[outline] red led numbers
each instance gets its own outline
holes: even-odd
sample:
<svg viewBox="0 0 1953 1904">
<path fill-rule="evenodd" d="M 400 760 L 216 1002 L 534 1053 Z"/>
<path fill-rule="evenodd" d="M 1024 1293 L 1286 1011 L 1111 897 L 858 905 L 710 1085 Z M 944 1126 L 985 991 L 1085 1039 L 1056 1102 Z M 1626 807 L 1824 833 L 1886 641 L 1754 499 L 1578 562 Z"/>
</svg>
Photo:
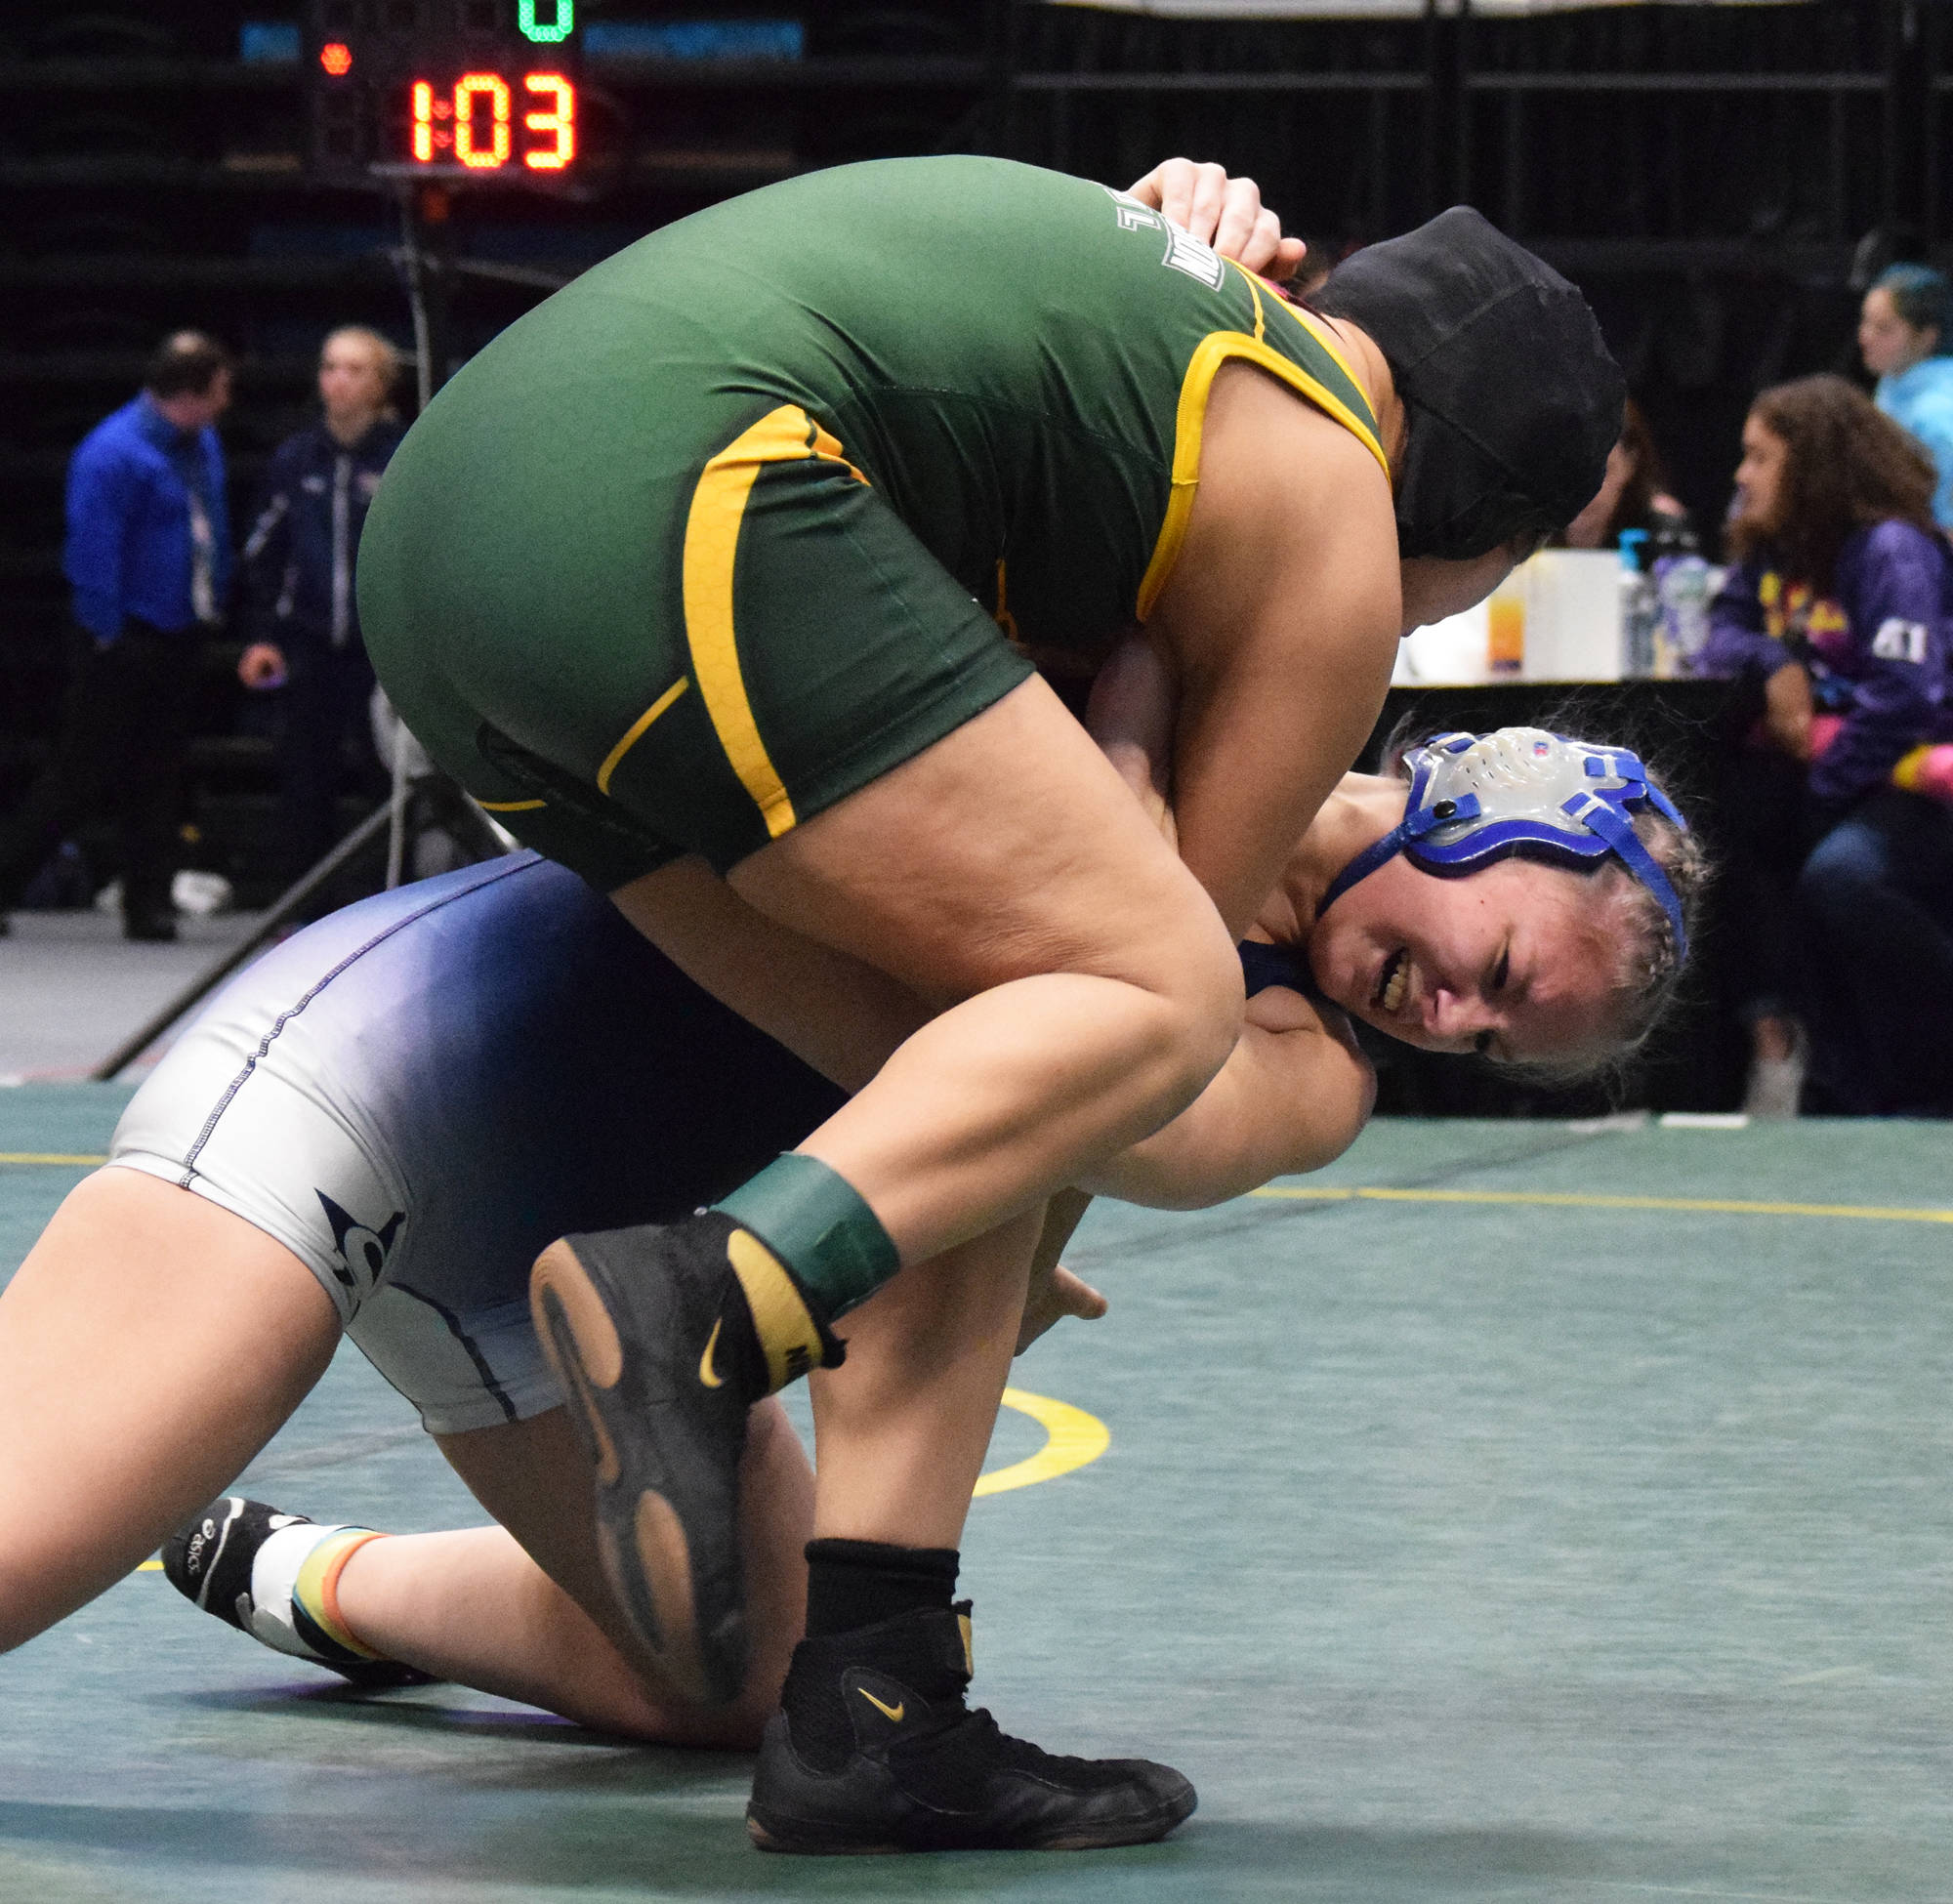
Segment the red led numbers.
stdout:
<svg viewBox="0 0 1953 1904">
<path fill-rule="evenodd" d="M 353 56 L 350 48 L 344 42 L 330 42 L 321 47 L 319 57 L 321 67 L 331 77 L 343 77 L 351 71 L 353 63 Z"/>
<path fill-rule="evenodd" d="M 411 146 L 412 159 L 421 163 L 432 162 L 435 156 L 434 94 L 431 82 L 416 80 L 411 87 L 412 116 Z M 452 145 L 451 135 L 443 131 L 439 136 L 442 146 Z M 442 102 L 442 117 L 451 117 L 453 107 Z"/>
<path fill-rule="evenodd" d="M 454 87 L 454 153 L 461 163 L 473 170 L 498 169 L 508 162 L 511 150 L 511 94 L 507 83 L 495 74 L 472 73 L 463 76 Z"/>
<path fill-rule="evenodd" d="M 550 136 L 551 144 L 531 145 L 523 154 L 523 166 L 535 171 L 559 171 L 567 167 L 575 156 L 575 91 L 570 82 L 559 74 L 533 73 L 525 75 L 522 83 L 527 93 L 554 101 L 547 108 L 525 112 L 522 123 L 526 131 Z"/>
<path fill-rule="evenodd" d="M 473 171 L 500 170 L 514 157 L 513 100 L 510 84 L 495 73 L 474 72 L 461 76 L 445 94 L 437 94 L 433 81 L 415 80 L 411 87 L 410 153 L 416 164 L 450 159 Z M 531 138 L 520 154 L 523 167 L 542 172 L 565 170 L 576 155 L 575 87 L 561 74 L 529 73 L 520 82 L 533 108 L 521 114 L 521 128 Z"/>
</svg>

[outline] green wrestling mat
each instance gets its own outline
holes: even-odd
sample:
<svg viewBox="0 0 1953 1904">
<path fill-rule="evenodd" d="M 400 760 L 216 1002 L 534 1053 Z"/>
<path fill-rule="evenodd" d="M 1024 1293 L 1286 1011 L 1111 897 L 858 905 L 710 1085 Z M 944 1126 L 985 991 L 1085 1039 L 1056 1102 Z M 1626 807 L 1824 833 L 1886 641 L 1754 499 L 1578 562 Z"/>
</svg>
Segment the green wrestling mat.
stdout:
<svg viewBox="0 0 1953 1904">
<path fill-rule="evenodd" d="M 1195 1779 L 1202 1808 L 1167 1844 L 1102 1854 L 800 1861 L 749 1851 L 740 1823 L 747 1760 L 620 1746 L 503 1702 L 443 1687 L 367 1700 L 193 1612 L 149 1571 L 0 1663 L 0 1900 L 382 1904 L 382 1900 L 1067 1899 L 1627 1904 L 1641 1898 L 1829 1904 L 1953 1898 L 1953 1133 L 1935 1125 L 1818 1124 L 1741 1130 L 1394 1123 L 1377 1126 L 1334 1171 L 1195 1217 L 1099 1207 L 1069 1260 L 1113 1299 L 1105 1323 L 1064 1326 L 1018 1366 L 1021 1387 L 1103 1423 L 1109 1446 L 1067 1411 L 1006 1412 L 991 1466 L 1085 1464 L 989 1495 L 973 1509 L 964 1583 L 977 1602 L 978 1697 L 1054 1751 L 1146 1751 Z M 411 1531 L 478 1518 L 400 1401 L 350 1352 L 245 1479 L 280 1506 Z M 88 1086 L 0 1091 L 0 1152 L 11 1158 L 99 1151 L 126 1094 Z M 0 1163 L 0 1268 L 16 1263 L 80 1166 Z"/>
</svg>

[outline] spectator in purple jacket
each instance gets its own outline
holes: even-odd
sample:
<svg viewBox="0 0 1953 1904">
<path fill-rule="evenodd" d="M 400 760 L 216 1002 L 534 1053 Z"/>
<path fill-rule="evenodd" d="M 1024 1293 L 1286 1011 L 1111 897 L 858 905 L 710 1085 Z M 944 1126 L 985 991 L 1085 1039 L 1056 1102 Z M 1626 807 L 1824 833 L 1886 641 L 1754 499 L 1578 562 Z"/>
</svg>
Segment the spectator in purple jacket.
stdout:
<svg viewBox="0 0 1953 1904">
<path fill-rule="evenodd" d="M 1837 1108 L 1864 1112 L 1937 1111 L 1953 1105 L 1953 807 L 1893 785 L 1893 770 L 1921 746 L 1953 739 L 1953 708 L 1946 699 L 1948 619 L 1953 610 L 1953 554 L 1933 523 L 1934 469 L 1903 432 L 1844 379 L 1820 375 L 1763 392 L 1746 421 L 1729 539 L 1736 562 L 1715 603 L 1706 669 L 1761 679 L 1766 708 L 1758 738 L 1779 761 L 1806 769 L 1813 829 L 1824 835 L 1794 881 L 1781 849 L 1765 865 L 1739 812 L 1729 858 L 1749 861 L 1734 907 L 1763 946 L 1751 1016 L 1758 1059 L 1794 1061 L 1801 1039 L 1790 1000 L 1800 996 L 1812 1040 L 1812 1068 Z"/>
</svg>

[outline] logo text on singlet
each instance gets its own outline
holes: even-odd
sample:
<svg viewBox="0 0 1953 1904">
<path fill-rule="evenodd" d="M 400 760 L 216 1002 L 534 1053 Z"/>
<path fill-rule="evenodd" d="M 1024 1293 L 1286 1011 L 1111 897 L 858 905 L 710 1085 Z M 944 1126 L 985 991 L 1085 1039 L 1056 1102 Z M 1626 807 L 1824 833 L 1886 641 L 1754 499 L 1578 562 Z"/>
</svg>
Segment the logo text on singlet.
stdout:
<svg viewBox="0 0 1953 1904">
<path fill-rule="evenodd" d="M 405 1212 L 395 1211 L 379 1226 L 368 1225 L 343 1208 L 322 1190 L 314 1190 L 330 1223 L 340 1262 L 331 1265 L 335 1277 L 344 1287 L 361 1297 L 377 1285 L 405 1218 Z"/>
<path fill-rule="evenodd" d="M 1119 225 L 1125 230 L 1163 232 L 1166 241 L 1161 263 L 1166 269 L 1177 269 L 1218 291 L 1225 280 L 1226 269 L 1220 257 L 1211 247 L 1127 193 L 1102 186 L 1116 206 Z"/>
</svg>

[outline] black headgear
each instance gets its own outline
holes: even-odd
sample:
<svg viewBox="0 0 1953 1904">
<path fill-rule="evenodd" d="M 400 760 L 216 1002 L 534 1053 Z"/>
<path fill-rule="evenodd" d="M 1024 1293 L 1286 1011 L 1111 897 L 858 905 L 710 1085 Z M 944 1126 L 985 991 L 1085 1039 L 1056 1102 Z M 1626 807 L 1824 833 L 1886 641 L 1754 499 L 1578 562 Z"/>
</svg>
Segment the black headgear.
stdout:
<svg viewBox="0 0 1953 1904">
<path fill-rule="evenodd" d="M 1396 470 L 1395 502 L 1400 554 L 1461 559 L 1487 553 L 1519 533 L 1562 526 L 1600 491 L 1607 455 L 1622 429 L 1625 384 L 1580 291 L 1468 207 L 1454 207 L 1410 233 L 1361 249 L 1337 268 L 1309 303 L 1321 313 L 1352 321 L 1384 354 L 1406 411 L 1407 436 Z"/>
</svg>

